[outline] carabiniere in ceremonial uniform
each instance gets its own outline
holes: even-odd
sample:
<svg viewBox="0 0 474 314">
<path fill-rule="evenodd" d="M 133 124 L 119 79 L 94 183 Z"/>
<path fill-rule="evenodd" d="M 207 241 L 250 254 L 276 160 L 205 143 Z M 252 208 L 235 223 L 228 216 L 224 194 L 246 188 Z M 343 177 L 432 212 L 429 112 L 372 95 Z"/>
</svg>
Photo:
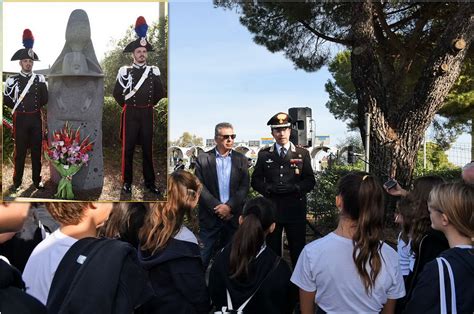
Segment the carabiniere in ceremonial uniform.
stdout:
<svg viewBox="0 0 474 314">
<path fill-rule="evenodd" d="M 296 146 L 289 141 L 291 121 L 291 117 L 284 113 L 278 113 L 267 122 L 277 143 L 259 152 L 257 161 L 252 176 L 251 184 L 253 188 L 276 205 L 276 227 L 273 233 L 267 235 L 267 243 L 277 254 L 281 255 L 281 247 L 282 229 L 285 228 L 289 246 L 291 259 L 294 266 L 305 244 L 306 226 L 306 209 L 307 203 L 306 194 L 312 190 L 315 184 L 315 180 L 309 153 L 306 149 Z"/>
<path fill-rule="evenodd" d="M 32 49 L 34 41 L 33 35 L 29 29 L 25 29 L 23 33 L 23 43 L 25 48 L 18 50 L 11 59 L 13 61 L 20 60 L 21 72 L 10 77 L 6 80 L 3 98 L 3 103 L 12 110 L 13 124 L 13 134 L 15 143 L 14 154 L 14 168 L 13 181 L 15 190 L 18 190 L 21 186 L 27 149 L 31 149 L 32 171 L 32 179 L 36 189 L 44 188 L 41 179 L 42 122 L 40 109 L 48 102 L 48 94 L 47 87 L 44 76 L 32 72 L 33 62 L 39 60 L 37 55 Z"/>
<path fill-rule="evenodd" d="M 155 178 L 152 155 L 153 121 L 153 108 L 164 95 L 163 86 L 160 77 L 160 72 L 157 66 L 146 66 L 146 52 L 154 50 L 145 38 L 147 27 L 144 17 L 138 17 L 136 24 L 135 29 L 139 38 L 127 45 L 123 52 L 133 52 L 134 60 L 132 66 L 124 66 L 119 69 L 113 95 L 118 104 L 122 107 L 121 127 L 122 149 L 122 171 L 123 189 L 126 193 L 130 193 L 133 179 L 133 156 L 136 145 L 141 145 L 143 154 L 143 174 L 146 188 L 153 193 L 160 194 L 155 185 Z M 145 57 L 138 55 L 141 49 Z M 144 58 L 139 60 L 136 58 Z"/>
</svg>

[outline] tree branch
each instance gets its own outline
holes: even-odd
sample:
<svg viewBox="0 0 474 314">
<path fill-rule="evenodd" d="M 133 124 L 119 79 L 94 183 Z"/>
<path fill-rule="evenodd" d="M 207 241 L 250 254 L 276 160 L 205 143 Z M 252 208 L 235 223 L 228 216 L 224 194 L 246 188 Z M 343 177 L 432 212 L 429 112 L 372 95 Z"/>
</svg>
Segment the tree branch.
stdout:
<svg viewBox="0 0 474 314">
<path fill-rule="evenodd" d="M 314 28 L 309 25 L 310 24 L 302 20 L 298 20 L 298 22 L 302 24 L 305 28 L 318 37 L 322 38 L 328 41 L 336 43 L 347 46 L 350 46 L 352 43 L 352 41 L 345 39 L 341 39 L 333 37 L 328 36 L 318 31 Z"/>
<path fill-rule="evenodd" d="M 387 35 L 387 36 L 390 40 L 390 42 L 395 49 L 401 50 L 403 46 L 401 42 L 393 32 L 388 25 L 386 20 L 385 19 L 385 15 L 382 8 L 381 3 L 377 2 L 373 3 L 375 9 L 377 20 L 379 21 L 380 25 L 383 30 Z"/>
<path fill-rule="evenodd" d="M 420 10 L 417 10 L 411 15 L 407 17 L 389 25 L 388 26 L 390 29 L 397 30 L 402 27 L 409 22 L 418 17 L 419 17 L 420 13 Z"/>
<path fill-rule="evenodd" d="M 392 11 L 386 13 L 387 16 L 398 13 L 405 11 L 417 5 L 417 3 L 412 3 L 414 4 L 411 4 L 404 8 L 398 10 Z"/>
</svg>

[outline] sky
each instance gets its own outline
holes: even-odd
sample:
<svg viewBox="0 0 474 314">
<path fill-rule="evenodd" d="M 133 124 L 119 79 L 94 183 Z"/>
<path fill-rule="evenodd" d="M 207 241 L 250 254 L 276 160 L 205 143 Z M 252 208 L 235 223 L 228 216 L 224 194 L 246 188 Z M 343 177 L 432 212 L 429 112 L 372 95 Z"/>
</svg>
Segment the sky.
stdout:
<svg viewBox="0 0 474 314">
<path fill-rule="evenodd" d="M 18 61 L 10 61 L 13 54 L 19 49 L 23 48 L 22 41 L 23 30 L 28 27 L 32 32 L 35 39 L 33 50 L 38 54 L 40 61 L 34 63 L 34 70 L 45 69 L 52 65 L 61 52 L 65 42 L 65 33 L 67 22 L 72 11 L 76 9 L 84 9 L 88 15 L 91 29 L 91 37 L 98 60 L 102 61 L 106 51 L 113 49 L 112 40 L 118 40 L 124 36 L 129 26 L 135 23 L 138 16 L 144 16 L 149 26 L 158 20 L 159 12 L 159 4 L 155 2 L 132 3 L 128 2 L 46 2 L 3 2 L 3 71 L 19 71 Z"/>
<path fill-rule="evenodd" d="M 169 83 L 170 111 L 170 140 L 176 140 L 185 130 L 206 139 L 213 137 L 214 127 L 217 123 L 225 121 L 233 124 L 237 135 L 237 140 L 257 140 L 263 137 L 271 137 L 267 121 L 278 112 L 288 112 L 289 107 L 309 107 L 316 122 L 316 135 L 329 135 L 333 138 L 344 138 L 346 131 L 345 124 L 334 119 L 324 105 L 329 98 L 324 89 L 324 84 L 330 76 L 326 68 L 312 74 L 294 68 L 293 64 L 280 53 L 271 54 L 265 47 L 255 44 L 249 31 L 241 25 L 235 12 L 216 8 L 209 2 L 191 3 L 173 2 L 169 4 L 170 26 L 170 55 L 169 59 L 170 75 Z"/>
</svg>

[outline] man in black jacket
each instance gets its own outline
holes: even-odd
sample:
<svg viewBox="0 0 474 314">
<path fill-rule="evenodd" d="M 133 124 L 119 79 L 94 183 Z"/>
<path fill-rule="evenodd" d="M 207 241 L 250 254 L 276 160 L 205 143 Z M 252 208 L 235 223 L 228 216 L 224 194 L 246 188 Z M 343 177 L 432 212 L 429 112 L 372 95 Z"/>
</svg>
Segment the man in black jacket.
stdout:
<svg viewBox="0 0 474 314">
<path fill-rule="evenodd" d="M 118 104 L 123 107 L 121 122 L 122 154 L 122 169 L 123 191 L 130 194 L 132 190 L 133 172 L 133 156 L 136 145 L 141 145 L 143 154 L 143 172 L 145 187 L 152 193 L 159 195 L 160 193 L 155 184 L 155 177 L 152 154 L 153 122 L 153 108 L 164 96 L 164 92 L 160 77 L 160 72 L 157 66 L 146 66 L 147 52 L 154 50 L 146 38 L 146 33 L 147 27 L 145 19 L 141 16 L 136 20 L 135 30 L 139 38 L 127 45 L 123 52 L 131 52 L 133 55 L 133 62 L 132 66 L 125 66 L 120 68 L 118 73 L 113 95 Z"/>
<path fill-rule="evenodd" d="M 19 64 L 21 68 L 20 73 L 12 76 L 6 80 L 3 98 L 3 103 L 12 110 L 13 126 L 13 134 L 15 142 L 14 165 L 13 183 L 15 192 L 19 191 L 22 181 L 26 156 L 28 147 L 31 151 L 32 169 L 32 180 L 36 189 L 43 189 L 45 185 L 41 181 L 41 164 L 42 128 L 41 109 L 48 101 L 48 93 L 44 75 L 35 74 L 32 70 L 34 61 L 38 61 L 38 55 L 32 50 L 34 41 L 33 35 L 29 29 L 25 29 L 23 33 L 23 44 L 25 48 L 19 50 L 12 56 L 11 61 L 19 60 Z"/>
<path fill-rule="evenodd" d="M 203 187 L 199 201 L 199 222 L 200 228 L 199 235 L 203 245 L 201 253 L 205 269 L 209 264 L 216 243 L 218 240 L 221 248 L 229 243 L 238 226 L 238 218 L 241 212 L 243 204 L 249 189 L 249 182 L 247 158 L 243 155 L 232 149 L 234 142 L 236 136 L 232 124 L 223 122 L 216 125 L 215 130 L 215 137 L 216 147 L 208 152 L 200 154 L 197 158 L 195 172 L 196 175 L 202 183 Z"/>
<path fill-rule="evenodd" d="M 274 232 L 267 237 L 267 243 L 277 254 L 281 255 L 281 247 L 282 231 L 284 227 L 287 236 L 292 264 L 295 266 L 299 255 L 305 245 L 306 215 L 306 194 L 312 190 L 315 184 L 315 180 L 308 151 L 304 148 L 296 147 L 289 141 L 291 122 L 291 117 L 284 113 L 277 113 L 267 123 L 271 128 L 271 132 L 276 144 L 262 150 L 259 153 L 252 177 L 252 187 L 261 194 L 271 200 L 276 206 L 276 220 L 277 224 Z"/>
</svg>

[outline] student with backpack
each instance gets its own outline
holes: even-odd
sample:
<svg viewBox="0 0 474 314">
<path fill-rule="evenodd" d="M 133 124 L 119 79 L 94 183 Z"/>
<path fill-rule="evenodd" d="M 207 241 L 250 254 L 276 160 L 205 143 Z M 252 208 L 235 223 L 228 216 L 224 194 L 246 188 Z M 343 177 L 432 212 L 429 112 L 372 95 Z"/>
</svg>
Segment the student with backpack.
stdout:
<svg viewBox="0 0 474 314">
<path fill-rule="evenodd" d="M 87 237 L 94 237 L 98 226 L 104 223 L 109 215 L 112 208 L 112 203 L 47 203 L 46 206 L 52 217 L 60 223 L 60 228 L 54 232 L 48 237 L 38 244 L 31 254 L 24 269 L 23 276 L 26 286 L 27 292 L 38 299 L 44 304 L 46 304 L 50 287 L 57 268 L 61 260 L 72 245 L 79 239 Z"/>
<path fill-rule="evenodd" d="M 222 310 L 222 313 L 239 310 L 245 313 L 292 313 L 296 300 L 296 288 L 290 281 L 291 272 L 287 263 L 267 246 L 265 239 L 275 228 L 275 209 L 272 202 L 262 197 L 258 197 L 248 201 L 244 206 L 242 214 L 239 218 L 239 227 L 231 243 L 226 246 L 216 257 L 210 271 L 209 286 L 211 298 L 216 310 Z"/>
<path fill-rule="evenodd" d="M 184 224 L 185 216 L 191 224 L 193 220 L 192 211 L 198 202 L 202 186 L 197 177 L 190 172 L 179 170 L 170 174 L 168 181 L 167 203 L 151 203 L 145 222 L 139 234 L 140 242 L 139 258 L 144 269 L 148 271 L 155 297 L 143 307 L 143 313 L 200 314 L 208 314 L 210 307 L 209 297 L 205 279 L 205 271 L 203 266 L 198 243 L 195 236 Z"/>
<path fill-rule="evenodd" d="M 474 313 L 474 290 L 472 284 L 474 280 L 474 252 L 473 248 L 474 230 L 474 186 L 463 183 L 447 183 L 436 187 L 432 190 L 429 196 L 428 206 L 433 229 L 441 231 L 448 240 L 450 248 L 440 254 L 438 258 L 426 264 L 421 274 L 405 309 L 405 313 Z"/>
<path fill-rule="evenodd" d="M 104 238 L 97 238 L 97 229 L 102 226 L 111 213 L 112 203 L 48 203 L 47 208 L 54 218 L 58 220 L 61 224 L 58 235 L 49 243 L 42 243 L 38 246 L 42 250 L 32 255 L 30 271 L 37 270 L 29 273 L 30 278 L 36 276 L 39 289 L 44 285 L 50 273 L 54 274 L 47 295 L 47 304 L 48 313 L 53 314 L 73 313 L 78 314 L 94 313 L 109 314 L 130 314 L 151 298 L 152 292 L 145 272 L 141 267 L 138 261 L 136 249 L 129 244 L 125 242 Z M 67 250 L 63 256 L 59 256 L 63 250 Z M 36 283 L 31 281 L 37 292 Z M 49 238 L 54 237 L 54 232 Z M 73 243 L 66 249 L 67 245 Z M 54 264 L 58 266 L 53 268 Z"/>
<path fill-rule="evenodd" d="M 340 212 L 338 227 L 331 233 L 306 245 L 299 258 L 291 279 L 300 289 L 300 305 L 302 314 L 313 314 L 316 306 L 321 311 L 327 312 L 378 313 L 382 311 L 386 313 L 393 313 L 397 299 L 405 295 L 404 285 L 397 254 L 394 250 L 382 241 L 383 237 L 384 204 L 383 199 L 384 193 L 382 188 L 374 176 L 364 173 L 350 173 L 339 180 L 337 188 L 336 205 Z"/>
</svg>

